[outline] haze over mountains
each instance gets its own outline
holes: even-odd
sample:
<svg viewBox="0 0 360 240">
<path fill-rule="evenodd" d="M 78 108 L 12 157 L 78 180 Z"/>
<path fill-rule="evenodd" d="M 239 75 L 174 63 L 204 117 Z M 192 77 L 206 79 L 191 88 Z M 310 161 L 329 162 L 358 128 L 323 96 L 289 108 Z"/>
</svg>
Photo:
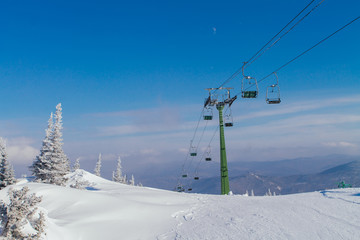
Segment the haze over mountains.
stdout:
<svg viewBox="0 0 360 240">
<path fill-rule="evenodd" d="M 277 194 L 285 194 L 321 190 L 327 188 L 336 188 L 338 182 L 343 180 L 347 183 L 351 183 L 355 187 L 360 186 L 360 166 L 359 162 L 353 162 L 360 160 L 360 156 L 338 155 L 330 155 L 308 158 L 300 158 L 277 161 L 251 162 L 233 161 L 228 163 L 229 171 L 230 187 L 234 194 L 243 194 L 248 190 L 249 194 L 253 188 L 255 195 L 264 195 L 269 189 Z M 170 161 L 167 163 L 156 164 L 152 163 L 148 167 L 136 168 L 136 162 L 132 163 L 123 160 L 124 165 L 123 170 L 129 177 L 134 173 L 136 184 L 140 182 L 145 186 L 169 190 L 173 190 L 181 173 L 182 161 Z M 194 193 L 200 193 L 219 194 L 220 190 L 219 171 L 219 161 L 215 159 L 210 162 L 201 162 L 198 174 L 200 178 L 197 182 L 191 179 L 183 182 L 186 184 L 190 183 Z M 103 162 L 102 177 L 111 180 L 112 172 L 116 166 L 114 162 Z M 89 172 L 93 172 L 94 164 L 84 162 L 80 165 Z M 188 172 L 189 176 L 194 176 L 194 169 Z"/>
<path fill-rule="evenodd" d="M 350 183 L 354 186 L 360 186 L 360 157 L 343 155 L 331 155 L 311 158 L 301 158 L 286 160 L 266 162 L 228 162 L 229 172 L 230 187 L 234 194 L 243 194 L 247 191 L 254 190 L 255 195 L 264 195 L 269 189 L 277 194 L 286 194 L 313 191 L 337 187 L 337 183 L 344 180 L 346 183 Z M 199 169 L 199 174 L 200 180 L 196 181 L 190 179 L 185 183 L 189 183 L 193 192 L 200 193 L 219 194 L 220 190 L 219 171 L 219 162 L 215 161 L 203 163 Z M 146 186 L 172 190 L 176 184 L 181 168 L 180 167 L 162 165 L 151 169 L 151 173 L 139 175 L 140 181 Z M 189 176 L 193 176 L 193 172 L 189 172 Z"/>
<path fill-rule="evenodd" d="M 352 184 L 352 186 L 360 186 L 360 160 L 356 160 L 327 169 L 318 173 L 289 175 L 261 175 L 258 173 L 250 172 L 229 178 L 231 189 L 235 194 L 243 194 L 247 191 L 250 193 L 252 189 L 256 195 L 264 195 L 270 188 L 270 191 L 277 194 L 287 194 L 307 192 L 336 188 L 339 182 L 342 181 Z M 195 182 L 192 186 L 193 190 L 200 193 L 218 194 L 220 191 L 220 183 L 218 178 L 208 178 L 203 179 L 203 183 Z"/>
</svg>

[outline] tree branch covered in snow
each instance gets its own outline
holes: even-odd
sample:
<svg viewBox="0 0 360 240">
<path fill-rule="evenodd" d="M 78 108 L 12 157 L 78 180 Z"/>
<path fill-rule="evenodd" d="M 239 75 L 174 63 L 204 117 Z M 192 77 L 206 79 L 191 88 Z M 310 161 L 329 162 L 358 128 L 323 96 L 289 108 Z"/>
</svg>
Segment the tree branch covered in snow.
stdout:
<svg viewBox="0 0 360 240">
<path fill-rule="evenodd" d="M 42 198 L 38 197 L 33 194 L 28 195 L 29 189 L 28 187 L 24 187 L 20 190 L 10 189 L 8 193 L 9 195 L 10 204 L 6 204 L 2 202 L 0 206 L 1 220 L 1 224 L 2 228 L 1 235 L 8 239 L 33 239 L 35 240 L 40 239 L 44 232 L 45 224 L 45 217 L 43 213 L 39 212 L 36 206 L 41 202 Z"/>
</svg>

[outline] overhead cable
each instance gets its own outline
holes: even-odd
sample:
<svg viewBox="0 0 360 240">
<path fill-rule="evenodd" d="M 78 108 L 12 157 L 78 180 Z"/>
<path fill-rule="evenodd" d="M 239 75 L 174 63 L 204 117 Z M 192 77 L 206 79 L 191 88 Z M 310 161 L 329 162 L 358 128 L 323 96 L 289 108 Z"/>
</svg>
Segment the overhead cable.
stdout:
<svg viewBox="0 0 360 240">
<path fill-rule="evenodd" d="M 248 63 L 254 59 L 252 58 L 254 58 L 266 47 L 282 32 L 296 19 L 316 0 L 311 0 L 309 4 L 308 4 L 290 21 L 276 34 L 259 50 L 247 61 L 246 60 L 245 64 Z M 240 68 L 221 84 L 219 88 L 222 87 L 237 76 L 242 70 L 242 68 Z M 308 13 L 289 30 L 286 34 L 291 30 L 301 21 L 307 16 L 314 10 L 314 8 Z M 320 4 L 324 1 L 325 0 L 322 0 Z M 280 40 L 279 38 L 276 42 Z M 319 4 L 315 7 L 316 8 Z M 268 49 L 264 50 L 267 51 Z"/>
<path fill-rule="evenodd" d="M 281 66 L 275 70 L 271 72 L 271 73 L 264 77 L 260 80 L 257 82 L 259 83 L 261 82 L 270 76 L 275 72 L 277 72 L 288 65 L 308 52 L 319 45 L 327 40 L 333 36 L 337 33 L 344 29 L 356 21 L 360 18 L 360 16 L 357 17 L 346 24 L 331 34 L 324 38 L 320 41 L 311 47 L 301 53 L 292 59 Z"/>
</svg>

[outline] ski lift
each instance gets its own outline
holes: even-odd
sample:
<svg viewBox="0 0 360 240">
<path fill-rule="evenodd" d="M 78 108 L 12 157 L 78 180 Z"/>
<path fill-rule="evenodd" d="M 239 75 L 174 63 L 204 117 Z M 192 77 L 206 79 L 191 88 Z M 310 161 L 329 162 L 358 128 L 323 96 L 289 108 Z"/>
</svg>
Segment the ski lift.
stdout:
<svg viewBox="0 0 360 240">
<path fill-rule="evenodd" d="M 232 118 L 230 115 L 226 120 L 225 118 L 225 127 L 233 127 L 233 123 Z"/>
<path fill-rule="evenodd" d="M 199 175 L 197 170 L 196 169 L 194 176 L 194 180 L 199 180 Z"/>
<path fill-rule="evenodd" d="M 207 149 L 206 154 L 205 161 L 212 161 L 211 154 L 211 149 L 209 145 L 208 147 L 208 151 Z"/>
<path fill-rule="evenodd" d="M 233 127 L 233 120 L 230 106 L 229 108 L 229 113 L 225 115 L 224 119 L 225 125 L 224 123 L 225 127 Z"/>
<path fill-rule="evenodd" d="M 191 147 L 190 154 L 190 156 L 194 156 L 193 157 L 197 156 L 197 154 L 196 147 Z"/>
<path fill-rule="evenodd" d="M 242 67 L 242 74 L 243 76 L 241 88 L 242 98 L 256 98 L 258 94 L 258 87 L 257 80 L 254 78 L 249 76 L 245 76 L 244 71 L 244 67 L 246 64 L 246 62 L 245 61 Z"/>
<path fill-rule="evenodd" d="M 179 185 L 176 187 L 176 191 L 179 192 L 183 192 L 186 190 L 182 187 L 184 186 Z"/>
<path fill-rule="evenodd" d="M 280 88 L 278 84 L 278 77 L 276 73 L 274 71 L 274 74 L 276 78 L 276 84 L 270 85 L 271 86 L 267 87 L 266 98 L 266 102 L 269 104 L 279 104 L 281 102 L 280 95 Z"/>
<path fill-rule="evenodd" d="M 209 107 L 207 107 L 203 115 L 203 119 L 206 120 L 212 120 L 213 118 L 213 113 L 211 108 Z"/>
<path fill-rule="evenodd" d="M 187 178 L 189 176 L 185 173 L 183 174 L 182 175 L 183 178 Z"/>
<path fill-rule="evenodd" d="M 192 141 L 191 140 L 190 149 L 190 156 L 194 157 L 197 156 L 197 148 L 196 147 L 192 145 Z"/>
</svg>

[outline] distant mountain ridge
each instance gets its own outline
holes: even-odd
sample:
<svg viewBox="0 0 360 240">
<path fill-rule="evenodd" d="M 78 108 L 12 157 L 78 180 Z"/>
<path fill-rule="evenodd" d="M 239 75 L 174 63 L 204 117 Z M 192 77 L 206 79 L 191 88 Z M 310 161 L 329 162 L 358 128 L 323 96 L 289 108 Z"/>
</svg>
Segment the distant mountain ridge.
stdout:
<svg viewBox="0 0 360 240">
<path fill-rule="evenodd" d="M 250 192 L 252 186 L 254 187 L 255 194 L 262 195 L 267 191 L 269 186 L 272 190 L 271 184 L 263 186 L 262 182 L 273 182 L 276 177 L 280 177 L 317 174 L 332 168 L 360 159 L 360 156 L 351 156 L 347 155 L 333 154 L 334 155 L 300 158 L 276 161 L 251 162 L 237 161 L 231 161 L 228 163 L 229 169 L 230 183 L 234 181 L 233 188 L 236 193 L 244 193 L 247 189 L 240 188 L 235 180 L 248 175 L 247 180 L 249 182 L 254 182 L 255 186 L 244 184 Z M 151 171 L 136 172 L 136 169 L 132 169 L 137 181 L 139 181 L 145 186 L 153 187 L 162 189 L 173 190 L 181 173 L 182 165 L 183 162 L 176 163 L 172 162 L 152 165 Z M 200 180 L 193 183 L 194 191 L 215 194 L 219 194 L 220 190 L 219 178 L 220 170 L 219 172 L 220 164 L 215 158 L 212 162 L 204 162 L 199 169 L 199 174 Z M 188 171 L 189 176 L 193 174 L 194 169 Z M 251 173 L 259 178 L 249 175 Z"/>
<path fill-rule="evenodd" d="M 339 165 L 315 174 L 304 174 L 288 176 L 268 176 L 256 174 L 251 172 L 237 176 L 230 177 L 230 187 L 233 193 L 238 194 L 243 194 L 247 191 L 250 193 L 252 189 L 256 195 L 263 195 L 269 190 L 278 194 L 287 194 L 307 192 L 336 188 L 338 182 L 343 181 L 352 184 L 353 187 L 360 187 L 360 160 L 358 160 Z M 214 194 L 219 194 L 220 190 L 220 182 L 218 177 L 204 179 L 200 182 L 195 182 L 192 186 L 194 192 Z"/>
</svg>

